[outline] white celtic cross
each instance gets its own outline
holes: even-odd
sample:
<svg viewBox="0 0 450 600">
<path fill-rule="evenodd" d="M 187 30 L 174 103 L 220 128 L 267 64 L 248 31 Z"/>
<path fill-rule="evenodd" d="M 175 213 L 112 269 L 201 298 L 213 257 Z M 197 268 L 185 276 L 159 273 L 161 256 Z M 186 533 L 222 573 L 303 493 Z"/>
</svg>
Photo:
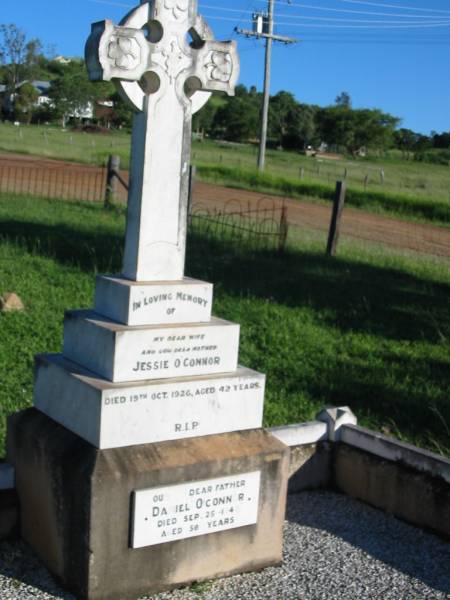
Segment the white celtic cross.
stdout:
<svg viewBox="0 0 450 600">
<path fill-rule="evenodd" d="M 239 72 L 239 62 L 235 42 L 217 42 L 205 21 L 197 13 L 197 0 L 154 0 L 144 2 L 128 14 L 118 27 L 108 20 L 92 24 L 92 31 L 86 46 L 86 62 L 91 80 L 114 80 L 124 98 L 130 102 L 136 111 L 133 125 L 127 224 L 123 274 L 130 279 L 141 281 L 182 279 L 184 272 L 192 115 L 206 103 L 212 91 L 223 91 L 232 96 Z"/>
</svg>

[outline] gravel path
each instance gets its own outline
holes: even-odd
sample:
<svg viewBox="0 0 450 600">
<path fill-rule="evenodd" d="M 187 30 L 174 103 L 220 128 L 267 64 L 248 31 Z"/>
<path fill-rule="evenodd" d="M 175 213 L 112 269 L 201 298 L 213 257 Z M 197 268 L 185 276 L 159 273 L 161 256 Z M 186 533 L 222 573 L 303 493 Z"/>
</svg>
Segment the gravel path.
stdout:
<svg viewBox="0 0 450 600">
<path fill-rule="evenodd" d="M 152 596 L 150 600 L 253 600 L 358 600 L 450 600 L 450 545 L 429 534 L 408 525 L 347 497 L 330 492 L 309 492 L 289 497 L 285 533 L 285 553 L 283 567 L 269 568 L 259 573 L 236 576 L 214 582 L 199 583 L 190 588 Z M 17 599 L 57 599 L 74 600 L 74 596 L 62 591 L 23 543 L 1 543 L 0 548 L 0 600 Z"/>
</svg>

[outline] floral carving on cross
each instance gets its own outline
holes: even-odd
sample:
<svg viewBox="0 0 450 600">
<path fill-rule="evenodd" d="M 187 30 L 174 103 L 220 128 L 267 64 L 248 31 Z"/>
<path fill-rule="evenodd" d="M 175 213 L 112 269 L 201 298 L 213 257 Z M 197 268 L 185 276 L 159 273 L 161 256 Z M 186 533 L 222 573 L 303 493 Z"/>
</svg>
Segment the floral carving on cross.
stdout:
<svg viewBox="0 0 450 600">
<path fill-rule="evenodd" d="M 128 70 L 134 69 L 140 60 L 140 55 L 139 48 L 134 39 L 122 36 L 117 36 L 111 38 L 108 48 L 108 57 L 110 58 L 113 65 L 118 68 Z"/>
<path fill-rule="evenodd" d="M 211 62 L 206 65 L 209 70 L 209 77 L 214 80 L 220 81 L 225 83 L 230 81 L 233 69 L 233 64 L 232 59 L 229 53 L 217 51 L 213 51 L 211 55 Z"/>
<path fill-rule="evenodd" d="M 165 0 L 164 5 L 166 9 L 172 10 L 173 15 L 175 19 L 177 19 L 188 9 L 178 0 Z"/>
</svg>

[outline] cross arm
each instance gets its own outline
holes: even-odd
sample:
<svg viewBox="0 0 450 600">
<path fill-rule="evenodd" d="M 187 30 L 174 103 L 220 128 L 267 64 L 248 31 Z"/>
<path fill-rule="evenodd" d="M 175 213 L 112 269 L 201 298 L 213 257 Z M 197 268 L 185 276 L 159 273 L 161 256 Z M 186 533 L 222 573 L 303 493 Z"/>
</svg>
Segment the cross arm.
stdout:
<svg viewBox="0 0 450 600">
<path fill-rule="evenodd" d="M 202 90 L 207 91 L 221 91 L 226 93 L 231 96 L 235 94 L 235 87 L 239 76 L 240 64 L 235 41 L 222 42 L 213 40 L 208 40 L 204 41 L 200 48 L 193 34 L 194 43 L 193 48 L 197 56 L 194 61 L 193 76 L 200 81 Z"/>
<path fill-rule="evenodd" d="M 150 57 L 149 45 L 142 30 L 114 25 L 109 19 L 92 24 L 91 33 L 86 43 L 85 52 L 86 64 L 91 81 L 109 81 L 114 78 L 129 81 L 139 81 L 143 75 L 148 69 Z"/>
</svg>

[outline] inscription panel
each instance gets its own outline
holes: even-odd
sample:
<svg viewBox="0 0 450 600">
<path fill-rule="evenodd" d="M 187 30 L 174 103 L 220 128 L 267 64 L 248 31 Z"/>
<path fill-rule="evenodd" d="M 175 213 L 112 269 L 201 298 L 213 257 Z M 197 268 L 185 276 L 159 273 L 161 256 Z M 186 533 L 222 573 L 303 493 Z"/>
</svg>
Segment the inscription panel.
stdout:
<svg viewBox="0 0 450 600">
<path fill-rule="evenodd" d="M 165 382 L 160 380 L 146 385 L 113 389 L 103 393 L 100 443 L 102 448 L 153 442 L 209 435 L 262 427 L 265 376 L 240 368 L 232 376 L 172 381 Z"/>
<path fill-rule="evenodd" d="M 116 346 L 115 361 L 115 381 L 129 381 L 145 379 L 154 379 L 177 376 L 194 375 L 233 371 L 237 365 L 237 361 L 239 338 L 239 325 L 224 325 L 223 326 L 189 329 L 188 327 L 170 330 L 136 333 L 128 344 L 124 339 L 119 339 Z"/>
<path fill-rule="evenodd" d="M 120 326 L 101 319 L 101 317 L 89 311 L 67 311 L 64 329 L 64 346 L 63 353 L 65 357 L 114 382 L 140 381 L 166 378 L 231 372 L 236 369 L 239 343 L 239 325 L 213 318 L 209 323 L 177 326 L 133 327 Z"/>
<path fill-rule="evenodd" d="M 132 537 L 131 547 L 138 548 L 160 544 L 255 524 L 258 518 L 259 495 L 261 471 L 248 473 L 143 490 L 135 491 L 133 497 L 133 509 L 131 529 Z"/>
<path fill-rule="evenodd" d="M 240 366 L 233 374 L 221 374 L 211 376 L 104 385 L 105 381 L 59 355 L 40 356 L 37 362 L 34 395 L 35 407 L 97 447 L 103 449 L 194 437 L 258 428 L 262 425 L 265 380 L 265 376 Z"/>
<path fill-rule="evenodd" d="M 211 317 L 213 286 L 208 283 L 185 278 L 181 282 L 160 283 L 150 282 L 142 283 L 132 282 L 118 278 L 102 276 L 97 278 L 95 302 L 95 308 L 96 312 L 119 322 L 132 326 L 208 322 Z"/>
</svg>

